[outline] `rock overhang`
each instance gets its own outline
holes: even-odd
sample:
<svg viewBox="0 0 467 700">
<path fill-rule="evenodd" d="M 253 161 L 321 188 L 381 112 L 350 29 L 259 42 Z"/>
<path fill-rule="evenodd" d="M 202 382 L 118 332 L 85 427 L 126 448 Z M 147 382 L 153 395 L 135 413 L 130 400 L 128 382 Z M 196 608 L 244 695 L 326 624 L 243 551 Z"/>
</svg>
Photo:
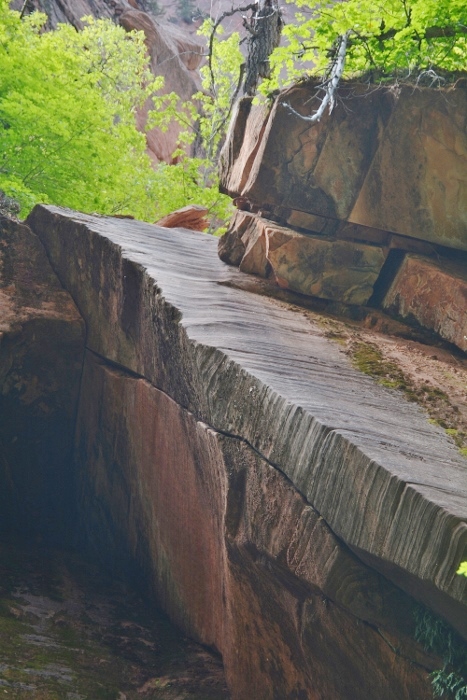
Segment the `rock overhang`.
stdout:
<svg viewBox="0 0 467 700">
<path fill-rule="evenodd" d="M 308 323 L 276 302 L 226 285 L 240 273 L 224 266 L 215 255 L 216 239 L 183 230 L 168 230 L 138 222 L 86 216 L 54 207 L 37 207 L 28 222 L 41 238 L 62 284 L 71 293 L 88 326 L 88 346 L 97 353 L 143 377 L 219 432 L 241 437 L 285 475 L 322 516 L 334 532 L 355 551 L 399 585 L 443 615 L 465 635 L 465 580 L 454 573 L 465 553 L 467 540 L 467 464 L 440 429 L 430 424 L 422 411 L 353 369 L 337 347 L 314 331 Z"/>
</svg>

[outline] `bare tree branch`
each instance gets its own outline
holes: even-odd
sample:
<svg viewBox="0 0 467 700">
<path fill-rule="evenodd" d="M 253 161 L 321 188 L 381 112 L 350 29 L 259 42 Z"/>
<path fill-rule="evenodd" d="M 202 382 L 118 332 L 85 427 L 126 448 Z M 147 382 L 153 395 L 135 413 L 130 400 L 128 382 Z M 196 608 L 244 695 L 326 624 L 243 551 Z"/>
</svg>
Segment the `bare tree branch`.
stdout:
<svg viewBox="0 0 467 700">
<path fill-rule="evenodd" d="M 335 95 L 341 79 L 344 70 L 348 39 L 351 32 L 348 30 L 345 34 L 338 37 L 337 46 L 337 51 L 332 63 L 330 70 L 329 77 L 323 82 L 322 86 L 325 90 L 325 95 L 318 110 L 313 115 L 302 115 L 298 112 L 288 103 L 282 103 L 290 112 L 303 120 L 311 123 L 315 123 L 320 121 L 327 107 L 329 108 L 329 113 L 331 113 L 335 105 Z"/>
<path fill-rule="evenodd" d="M 213 52 L 214 40 L 216 32 L 221 23 L 228 17 L 230 17 L 239 12 L 245 12 L 256 9 L 257 5 L 256 2 L 241 7 L 233 8 L 229 11 L 224 12 L 216 21 L 213 25 L 209 40 L 208 55 L 208 63 L 211 81 L 212 90 L 214 91 L 215 80 L 212 66 Z"/>
</svg>

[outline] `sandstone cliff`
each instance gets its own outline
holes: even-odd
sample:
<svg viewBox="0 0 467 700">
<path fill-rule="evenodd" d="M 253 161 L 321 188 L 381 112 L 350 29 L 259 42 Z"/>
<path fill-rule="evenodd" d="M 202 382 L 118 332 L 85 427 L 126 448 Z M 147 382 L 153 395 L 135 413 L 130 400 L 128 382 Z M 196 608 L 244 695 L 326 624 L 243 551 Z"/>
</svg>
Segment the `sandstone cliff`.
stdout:
<svg viewBox="0 0 467 700">
<path fill-rule="evenodd" d="M 81 523 L 89 541 L 110 564 L 136 562 L 148 586 L 184 631 L 221 651 L 229 684 L 235 700 L 301 698 L 321 700 L 431 698 L 428 673 L 443 664 L 414 641 L 413 610 L 419 600 L 466 635 L 466 582 L 454 572 L 467 551 L 466 463 L 446 436 L 422 411 L 352 368 L 338 348 L 286 305 L 236 288 L 243 275 L 219 262 L 212 237 L 181 229 L 170 230 L 137 222 L 86 216 L 51 207 L 37 207 L 28 222 L 42 240 L 54 270 L 79 309 L 87 327 L 86 354 L 81 381 L 75 448 Z"/>
</svg>

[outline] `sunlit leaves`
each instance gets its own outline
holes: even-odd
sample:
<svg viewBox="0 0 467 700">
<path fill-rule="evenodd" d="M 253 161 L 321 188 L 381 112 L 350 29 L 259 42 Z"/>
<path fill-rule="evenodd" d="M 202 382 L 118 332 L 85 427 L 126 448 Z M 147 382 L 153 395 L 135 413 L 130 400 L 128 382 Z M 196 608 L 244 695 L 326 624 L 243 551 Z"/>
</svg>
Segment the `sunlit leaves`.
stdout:
<svg viewBox="0 0 467 700">
<path fill-rule="evenodd" d="M 297 0 L 296 4 L 301 8 L 302 16 L 298 24 L 288 24 L 283 31 L 286 45 L 276 50 L 271 61 L 275 68 L 274 80 L 262 89 L 270 90 L 291 82 L 299 77 L 301 65 L 308 65 L 308 72 L 322 74 L 329 64 L 329 57 L 338 36 L 351 31 L 346 61 L 346 77 L 370 75 L 376 80 L 416 78 L 423 70 L 448 71 L 464 71 L 467 67 L 467 4 L 462 0 L 383 0 L 379 2 L 368 0 L 336 0 L 315 3 L 311 0 Z"/>
<path fill-rule="evenodd" d="M 189 203 L 205 204 L 217 213 L 227 205 L 214 184 L 205 182 L 204 161 L 187 159 L 179 153 L 180 162 L 174 166 L 161 165 L 155 171 L 146 152 L 145 135 L 136 129 L 135 115 L 137 108 L 164 85 L 162 78 L 154 78 L 148 67 L 144 35 L 136 32 L 127 33 L 109 21 L 87 18 L 85 28 L 79 32 L 67 25 L 62 25 L 54 32 L 40 33 L 45 16 L 34 13 L 21 20 L 18 12 L 10 11 L 6 0 L 0 0 L 0 188 L 21 203 L 24 216 L 37 201 L 54 203 L 89 212 L 104 213 L 127 213 L 142 219 L 153 220 Z M 179 109 L 177 96 L 164 96 L 167 108 L 149 118 L 148 127 L 159 120 L 162 127 L 167 124 L 176 105 L 178 117 L 186 116 L 186 139 L 197 110 L 189 104 L 185 111 Z"/>
</svg>

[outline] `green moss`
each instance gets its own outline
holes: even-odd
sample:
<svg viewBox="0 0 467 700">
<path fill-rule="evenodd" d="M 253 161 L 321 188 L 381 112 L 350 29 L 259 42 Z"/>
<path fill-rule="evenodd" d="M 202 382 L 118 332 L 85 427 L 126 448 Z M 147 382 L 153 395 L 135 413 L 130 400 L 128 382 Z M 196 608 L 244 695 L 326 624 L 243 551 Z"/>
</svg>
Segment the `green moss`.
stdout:
<svg viewBox="0 0 467 700">
<path fill-rule="evenodd" d="M 395 363 L 385 360 L 379 349 L 375 346 L 369 343 L 359 342 L 352 349 L 352 362 L 359 370 L 377 379 L 382 385 L 403 390 L 407 388 L 407 380 L 403 373 Z"/>
<path fill-rule="evenodd" d="M 434 697 L 446 698 L 444 700 L 465 700 L 467 696 L 467 644 L 450 626 L 432 612 L 420 605 L 414 610 L 416 624 L 415 637 L 427 651 L 435 653 L 442 658 L 443 667 L 435 671 L 431 674 L 433 693 Z"/>
<path fill-rule="evenodd" d="M 430 422 L 439 425 L 453 440 L 459 450 L 460 454 L 467 458 L 467 434 L 455 426 L 455 419 L 448 395 L 440 389 L 427 384 L 415 387 L 402 371 L 396 363 L 386 360 L 380 350 L 374 344 L 363 342 L 359 342 L 350 347 L 350 353 L 353 365 L 361 371 L 375 379 L 380 384 L 388 388 L 402 391 L 407 400 L 418 403 L 424 407 L 430 415 Z"/>
</svg>

